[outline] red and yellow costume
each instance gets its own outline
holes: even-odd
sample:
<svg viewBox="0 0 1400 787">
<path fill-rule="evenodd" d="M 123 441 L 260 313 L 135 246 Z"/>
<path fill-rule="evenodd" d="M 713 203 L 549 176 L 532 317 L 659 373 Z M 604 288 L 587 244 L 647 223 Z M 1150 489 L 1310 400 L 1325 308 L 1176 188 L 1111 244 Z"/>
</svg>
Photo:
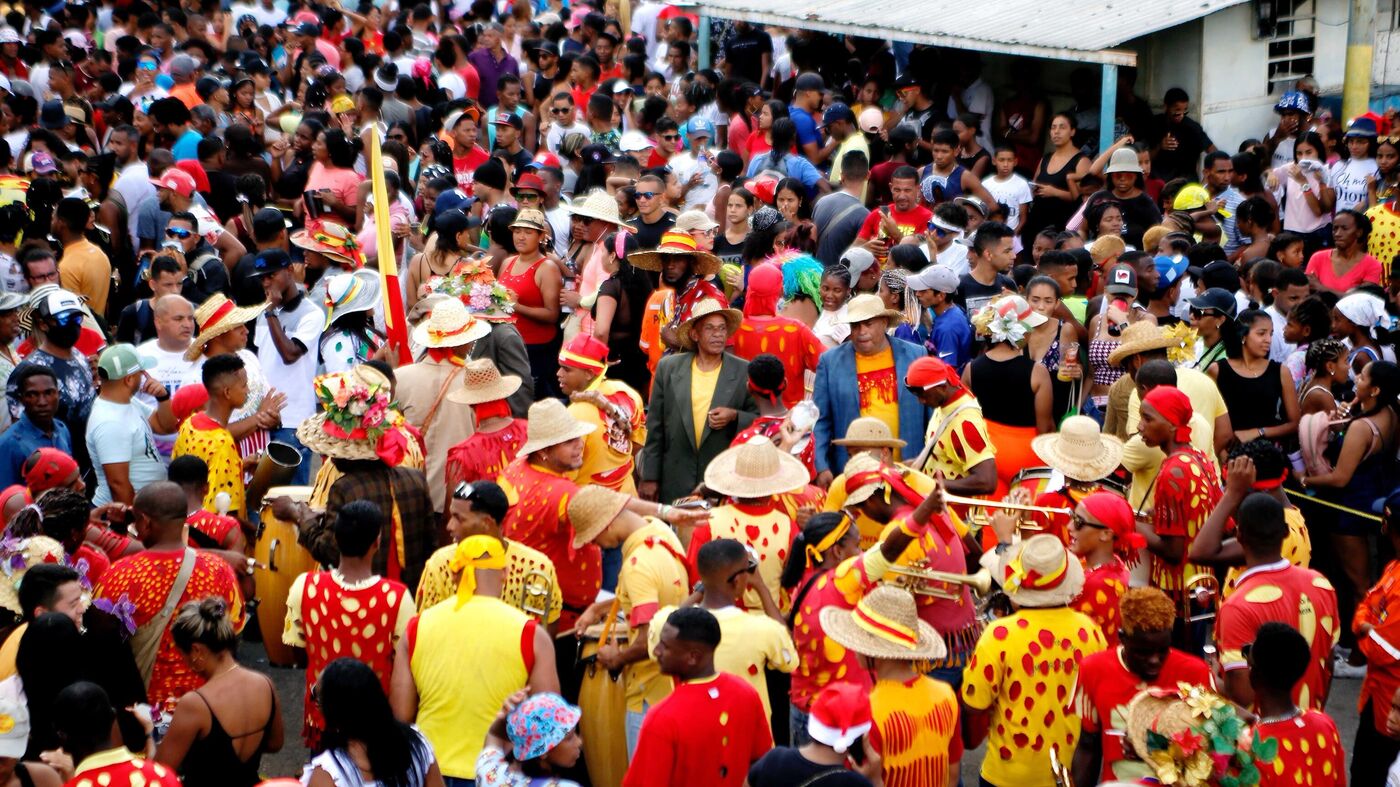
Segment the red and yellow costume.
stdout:
<svg viewBox="0 0 1400 787">
<path fill-rule="evenodd" d="M 497 479 L 508 464 L 515 459 L 527 436 L 527 422 L 523 419 L 513 419 L 505 428 L 490 432 L 475 432 L 465 440 L 452 447 L 447 453 L 445 477 L 447 490 L 449 496 L 459 483 Z M 500 415 L 509 415 L 509 406 L 503 400 L 474 407 L 478 424 L 490 415 L 483 415 L 482 409 L 491 405 L 501 405 Z"/>
<path fill-rule="evenodd" d="M 574 531 L 567 518 L 567 505 L 578 487 L 572 480 L 529 462 L 526 456 L 509 463 L 499 480 L 511 504 L 503 525 L 503 536 L 542 552 L 552 562 L 557 573 L 564 606 L 559 622 L 559 630 L 571 629 L 579 615 L 595 601 L 602 582 L 601 551 L 595 544 L 587 544 L 577 549 L 572 546 Z"/>
<path fill-rule="evenodd" d="M 188 516 L 186 522 L 192 532 L 197 531 L 220 547 L 227 546 L 230 535 L 240 528 L 239 521 L 233 517 L 212 512 L 201 508 Z"/>
<path fill-rule="evenodd" d="M 780 442 L 782 424 L 787 420 L 787 416 L 758 416 L 749 427 L 739 432 L 731 443 L 731 447 L 746 443 L 758 436 L 766 437 L 776 446 Z M 800 444 L 800 453 L 794 454 L 804 465 L 813 479 L 816 475 L 814 463 L 815 455 L 815 443 L 809 434 Z M 752 383 L 749 390 L 753 391 Z"/>
<path fill-rule="evenodd" d="M 606 378 L 608 348 L 606 344 L 586 334 L 578 334 L 561 350 L 558 361 L 561 366 L 584 370 L 595 377 L 585 390 L 575 395 L 567 410 L 579 422 L 596 426 L 585 438 L 583 463 L 576 477 L 584 484 L 596 484 L 630 495 L 635 495 L 634 452 L 646 441 L 646 410 L 640 395 L 626 384 Z"/>
<path fill-rule="evenodd" d="M 1255 726 L 1255 736 L 1259 741 L 1277 740 L 1277 755 L 1272 763 L 1260 763 L 1260 787 L 1319 787 L 1323 785 L 1346 787 L 1346 759 L 1336 724 L 1329 715 L 1315 710 L 1304 710 L 1297 716 L 1289 719 L 1261 722 Z"/>
<path fill-rule="evenodd" d="M 963 749 L 957 694 L 947 683 L 921 675 L 907 682 L 880 680 L 875 684 L 870 696 L 873 725 L 869 734 L 872 746 L 881 755 L 883 781 L 889 787 L 944 787 L 948 783 L 949 763 L 961 760 Z"/>
<path fill-rule="evenodd" d="M 712 510 L 708 524 L 697 527 L 691 537 L 687 553 L 691 565 L 695 565 L 700 548 L 713 539 L 734 539 L 753 549 L 759 557 L 758 578 L 764 583 L 776 604 L 784 611 L 788 609 L 790 601 L 780 582 L 783 565 L 800 528 L 776 496 L 761 501 L 731 502 Z M 756 610 L 762 609 L 757 592 L 751 589 L 746 592 L 742 601 L 745 609 Z"/>
<path fill-rule="evenodd" d="M 825 347 L 817 336 L 804 324 L 792 318 L 772 315 L 764 316 L 748 314 L 746 309 L 746 315 L 733 339 L 732 352 L 745 360 L 751 360 L 759 354 L 772 354 L 782 362 L 786 384 L 781 396 L 784 405 L 791 408 L 806 397 L 806 374 L 815 372 L 819 358 Z M 751 281 L 756 273 L 765 266 L 758 266 L 750 276 Z M 777 271 L 780 288 L 781 284 L 781 272 Z"/>
<path fill-rule="evenodd" d="M 284 644 L 305 649 L 307 655 L 303 736 L 309 748 L 316 748 L 324 725 L 319 706 L 312 698 L 311 691 L 323 668 L 336 658 L 351 657 L 372 667 L 387 694 L 391 677 L 394 647 L 416 611 L 411 595 L 404 584 L 377 576 L 350 585 L 334 571 L 317 571 L 298 576 L 289 590 L 283 638 Z"/>
<path fill-rule="evenodd" d="M 181 424 L 172 454 L 172 459 L 188 454 L 202 459 L 208 467 L 208 489 L 203 502 L 204 509 L 212 512 L 217 511 L 216 496 L 224 491 L 232 498 L 228 510 L 241 513 L 247 517 L 242 461 L 236 444 L 227 428 L 204 412 L 196 412 Z"/>
<path fill-rule="evenodd" d="M 1134 513 L 1124 498 L 1112 492 L 1100 490 L 1079 499 L 1087 512 L 1113 534 L 1114 553 L 1110 560 L 1097 566 L 1085 566 L 1085 581 L 1079 595 L 1071 602 L 1070 607 L 1089 616 L 1098 625 L 1110 648 L 1118 647 L 1121 622 L 1120 602 L 1129 584 L 1129 564 L 1135 561 L 1139 552 L 1146 544 L 1145 538 L 1137 532 Z"/>
</svg>

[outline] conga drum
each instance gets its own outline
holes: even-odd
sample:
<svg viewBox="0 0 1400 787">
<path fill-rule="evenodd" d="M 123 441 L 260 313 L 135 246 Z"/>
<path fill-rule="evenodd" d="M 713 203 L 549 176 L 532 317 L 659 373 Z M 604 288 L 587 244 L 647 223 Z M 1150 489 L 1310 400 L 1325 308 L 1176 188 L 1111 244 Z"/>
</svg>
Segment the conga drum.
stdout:
<svg viewBox="0 0 1400 787">
<path fill-rule="evenodd" d="M 254 577 L 257 599 L 257 621 L 270 664 L 281 666 L 295 666 L 294 650 L 282 642 L 289 591 L 296 577 L 303 573 L 316 570 L 318 566 L 311 553 L 297 542 L 298 530 L 295 523 L 278 519 L 273 513 L 271 501 L 285 496 L 297 502 L 307 502 L 311 493 L 311 486 L 283 486 L 268 489 L 260 513 L 261 523 L 254 549 L 255 569 Z"/>
<path fill-rule="evenodd" d="M 619 623 L 606 634 L 604 624 L 590 626 L 580 641 L 580 658 L 583 674 L 579 695 L 579 704 L 582 714 L 579 724 L 588 774 L 593 787 L 619 787 L 628 766 L 626 734 L 626 709 L 625 688 L 620 673 L 616 678 L 597 664 L 595 658 L 604 637 L 619 646 L 627 646 L 630 635 L 625 623 Z"/>
</svg>

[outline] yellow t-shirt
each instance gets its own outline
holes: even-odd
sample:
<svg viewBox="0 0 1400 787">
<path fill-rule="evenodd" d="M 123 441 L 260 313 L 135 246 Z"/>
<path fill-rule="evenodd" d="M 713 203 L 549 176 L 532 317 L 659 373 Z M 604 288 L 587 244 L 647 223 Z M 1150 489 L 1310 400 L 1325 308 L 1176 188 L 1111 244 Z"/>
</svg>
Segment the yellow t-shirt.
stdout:
<svg viewBox="0 0 1400 787">
<path fill-rule="evenodd" d="M 203 502 L 203 509 L 217 513 L 216 497 L 221 492 L 227 492 L 231 499 L 229 511 L 243 518 L 247 518 L 242 462 L 237 446 L 228 430 L 204 413 L 195 413 L 181 424 L 171 458 L 192 455 L 204 460 L 208 468 L 208 491 Z"/>
<path fill-rule="evenodd" d="M 989 459 L 995 459 L 996 451 L 987 431 L 986 423 L 979 406 L 962 406 L 969 400 L 961 397 L 936 410 L 925 434 L 925 444 L 937 438 L 937 442 L 930 451 L 922 471 L 929 476 L 956 479 L 965 477 L 973 467 Z"/>
<path fill-rule="evenodd" d="M 887 346 L 884 350 L 874 355 L 867 356 L 855 352 L 855 359 L 858 382 L 858 393 L 861 417 L 877 417 L 888 426 L 891 434 L 899 435 L 899 398 L 900 382 L 897 377 L 892 348 Z M 900 450 L 896 448 L 893 455 L 897 461 L 900 457 Z"/>
<path fill-rule="evenodd" d="M 897 773 L 907 777 L 905 784 L 946 785 L 949 774 L 950 752 L 955 749 L 961 751 L 961 743 L 954 744 L 954 736 L 960 735 L 959 708 L 956 694 L 949 684 L 923 676 L 919 676 L 907 683 L 891 680 L 878 680 L 870 694 L 873 728 L 870 736 L 872 744 L 882 758 L 884 773 Z"/>
<path fill-rule="evenodd" d="M 622 565 L 617 586 L 618 605 L 623 612 L 633 636 L 637 636 L 639 627 L 651 623 L 654 616 L 662 607 L 679 605 L 689 594 L 689 578 L 681 556 L 685 552 L 679 540 L 667 525 L 657 520 L 648 520 L 648 524 L 630 535 L 622 545 Z M 655 659 L 648 659 L 628 665 L 624 670 L 627 710 L 642 713 L 644 703 L 653 706 L 670 695 L 673 686 L 670 678 L 663 676 Z"/>
<path fill-rule="evenodd" d="M 696 444 L 698 447 L 702 439 L 722 364 L 709 371 L 701 370 L 697 362 L 692 362 L 691 400 L 692 414 L 694 422 Z"/>
<path fill-rule="evenodd" d="M 514 541 L 505 541 L 506 568 L 501 597 L 507 604 L 524 611 L 528 601 L 530 606 L 537 606 L 540 601 L 526 598 L 526 578 L 532 571 L 544 572 L 550 583 L 549 598 L 545 607 L 547 612 L 545 623 L 554 623 L 562 612 L 562 596 L 554 566 L 548 557 L 534 549 Z M 460 574 L 451 570 L 450 563 L 457 547 L 453 544 L 439 548 L 428 559 L 420 579 L 416 596 L 418 609 L 426 609 L 443 601 L 455 598 Z"/>
<path fill-rule="evenodd" d="M 721 641 L 713 656 L 716 670 L 729 673 L 746 681 L 754 687 L 763 703 L 765 714 L 771 720 L 771 707 L 768 694 L 765 670 L 770 669 L 784 673 L 790 673 L 797 668 L 799 661 L 795 646 L 786 626 L 760 612 L 746 612 L 734 605 L 726 608 L 710 610 L 718 620 L 721 630 Z M 660 639 L 660 632 L 666 620 L 676 608 L 668 607 L 657 613 L 648 632 L 648 654 L 653 654 Z"/>
<path fill-rule="evenodd" d="M 1080 719 L 1068 705 L 1075 686 L 1078 666 L 1083 657 L 1107 648 L 1098 626 L 1089 617 L 1065 607 L 1042 609 L 1026 608 L 986 626 L 964 673 L 961 695 L 964 705 L 975 710 L 990 710 L 992 721 L 980 776 L 990 783 L 1023 787 L 1055 787 L 1048 758 L 1050 744 L 1056 744 L 1061 762 L 1068 768 L 1080 733 Z"/>
<path fill-rule="evenodd" d="M 787 612 L 790 602 L 787 591 L 781 587 L 780 579 L 788 550 L 800 529 L 785 509 L 779 508 L 760 514 L 748 513 L 730 504 L 713 508 L 709 522 L 711 540 L 733 539 L 753 549 L 759 559 L 758 577 L 765 585 L 774 601 L 783 612 Z M 743 603 L 746 609 L 760 610 L 762 606 L 757 591 L 750 589 L 744 593 Z"/>
</svg>

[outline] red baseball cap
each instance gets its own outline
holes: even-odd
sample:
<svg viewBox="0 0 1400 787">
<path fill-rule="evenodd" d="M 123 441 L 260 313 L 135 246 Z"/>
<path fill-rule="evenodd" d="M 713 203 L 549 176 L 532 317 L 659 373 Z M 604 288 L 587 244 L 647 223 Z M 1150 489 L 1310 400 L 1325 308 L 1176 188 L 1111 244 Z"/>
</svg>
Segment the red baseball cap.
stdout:
<svg viewBox="0 0 1400 787">
<path fill-rule="evenodd" d="M 190 175 L 194 179 L 196 191 L 204 193 L 209 192 L 211 188 L 206 171 L 198 161 L 192 160 L 185 160 L 177 163 L 174 166 Z"/>
<path fill-rule="evenodd" d="M 172 166 L 166 169 L 160 178 L 154 178 L 149 181 L 158 189 L 164 188 L 175 192 L 185 197 L 190 197 L 196 189 L 196 181 L 192 175 L 176 167 Z"/>
</svg>

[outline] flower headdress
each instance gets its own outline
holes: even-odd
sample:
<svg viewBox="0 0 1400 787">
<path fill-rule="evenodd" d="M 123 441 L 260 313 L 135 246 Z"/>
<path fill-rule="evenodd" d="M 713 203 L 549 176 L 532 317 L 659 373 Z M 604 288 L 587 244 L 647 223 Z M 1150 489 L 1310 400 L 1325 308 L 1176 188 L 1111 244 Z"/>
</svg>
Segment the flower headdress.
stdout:
<svg viewBox="0 0 1400 787">
<path fill-rule="evenodd" d="M 1198 332 L 1187 323 L 1178 323 L 1164 330 L 1164 336 L 1172 342 L 1166 349 L 1169 362 L 1176 366 L 1192 361 L 1195 356 L 1195 345 L 1198 339 Z"/>
<path fill-rule="evenodd" d="M 1007 298 L 982 308 L 972 318 L 971 323 L 978 335 L 989 336 L 993 344 L 1007 342 L 1019 346 L 1031 330 L 1029 323 L 1014 308 L 1005 308 L 1001 305 L 1011 300 Z"/>
<path fill-rule="evenodd" d="M 448 275 L 430 279 L 425 286 L 426 294 L 443 294 L 459 299 L 472 313 L 490 313 L 509 315 L 514 312 L 515 296 L 508 288 L 498 282 L 491 270 L 482 260 L 464 258 L 456 263 Z"/>
<path fill-rule="evenodd" d="M 417 438 L 417 430 L 411 426 L 391 399 L 389 382 L 374 369 L 361 366 L 347 372 L 322 375 L 314 379 L 313 388 L 323 410 L 320 431 L 330 438 L 369 444 L 376 455 L 392 467 L 398 465 L 407 449 L 405 430 Z"/>
<path fill-rule="evenodd" d="M 1278 740 L 1261 741 L 1232 703 L 1208 689 L 1182 682 L 1175 688 L 1152 688 L 1139 693 L 1128 707 L 1129 739 L 1138 754 L 1163 784 L 1185 787 L 1248 787 L 1260 783 L 1259 762 L 1272 762 L 1277 754 Z"/>
</svg>

